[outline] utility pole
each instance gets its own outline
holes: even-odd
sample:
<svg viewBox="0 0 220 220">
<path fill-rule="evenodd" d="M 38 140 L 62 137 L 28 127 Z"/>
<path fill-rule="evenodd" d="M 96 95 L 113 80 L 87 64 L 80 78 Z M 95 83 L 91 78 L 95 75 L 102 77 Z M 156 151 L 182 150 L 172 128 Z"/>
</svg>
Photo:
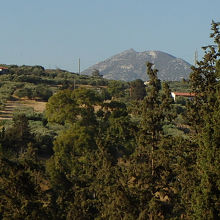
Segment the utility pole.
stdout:
<svg viewBox="0 0 220 220">
<path fill-rule="evenodd" d="M 80 59 L 79 57 L 78 64 L 78 72 L 80 76 Z M 76 84 L 75 81 L 75 75 L 74 77 L 74 86 L 73 84 L 75 90 L 76 85 L 75 84 Z"/>
<path fill-rule="evenodd" d="M 74 74 L 73 80 L 74 78 L 73 84 L 73 88 L 75 91 L 75 79 L 76 75 Z"/>
<path fill-rule="evenodd" d="M 80 57 L 79 59 L 79 76 L 80 74 Z"/>
<path fill-rule="evenodd" d="M 197 66 L 198 58 L 198 52 L 196 48 L 194 59 L 195 65 L 196 66 Z"/>
<path fill-rule="evenodd" d="M 75 91 L 75 75 L 74 77 L 74 84 L 73 87 Z"/>
</svg>

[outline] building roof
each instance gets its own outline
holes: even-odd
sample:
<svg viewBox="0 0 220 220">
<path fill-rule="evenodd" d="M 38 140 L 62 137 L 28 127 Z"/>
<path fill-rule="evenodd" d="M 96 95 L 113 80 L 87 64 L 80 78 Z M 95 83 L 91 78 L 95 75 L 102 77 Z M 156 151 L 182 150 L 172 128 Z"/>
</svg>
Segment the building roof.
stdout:
<svg viewBox="0 0 220 220">
<path fill-rule="evenodd" d="M 9 68 L 5 67 L 0 66 L 0 69 L 6 69 L 9 70 L 7 69 Z"/>
<path fill-rule="evenodd" d="M 177 96 L 180 96 L 191 97 L 195 96 L 195 93 L 187 93 L 175 92 L 171 92 Z"/>
</svg>

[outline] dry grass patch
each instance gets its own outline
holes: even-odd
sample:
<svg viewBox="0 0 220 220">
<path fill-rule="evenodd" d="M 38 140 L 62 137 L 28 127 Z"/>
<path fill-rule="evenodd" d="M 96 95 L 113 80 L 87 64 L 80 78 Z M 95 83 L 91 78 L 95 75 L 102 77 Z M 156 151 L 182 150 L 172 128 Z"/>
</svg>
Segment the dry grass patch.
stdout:
<svg viewBox="0 0 220 220">
<path fill-rule="evenodd" d="M 34 100 L 30 100 L 26 99 L 27 100 L 11 101 L 7 101 L 5 108 L 2 110 L 0 110 L 0 119 L 12 119 L 13 113 L 14 110 L 17 109 L 26 107 L 30 107 L 34 109 L 35 112 L 39 112 L 41 113 L 45 110 L 47 102 L 38 101 Z"/>
</svg>

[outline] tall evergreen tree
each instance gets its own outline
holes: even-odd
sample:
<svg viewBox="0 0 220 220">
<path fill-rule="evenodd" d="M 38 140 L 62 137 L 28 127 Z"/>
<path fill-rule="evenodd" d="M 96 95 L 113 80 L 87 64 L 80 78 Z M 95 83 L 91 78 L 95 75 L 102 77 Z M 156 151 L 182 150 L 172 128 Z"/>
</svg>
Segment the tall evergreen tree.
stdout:
<svg viewBox="0 0 220 220">
<path fill-rule="evenodd" d="M 149 78 L 149 86 L 147 90 L 147 94 L 148 94 L 144 100 L 143 99 L 142 114 L 141 128 L 140 139 L 140 144 L 145 146 L 143 147 L 150 147 L 151 167 L 152 177 L 154 173 L 154 153 L 156 146 L 157 148 L 157 143 L 159 140 L 160 134 L 162 130 L 162 124 L 164 119 L 164 115 L 160 107 L 161 102 L 160 98 L 160 94 L 159 94 L 161 86 L 160 81 L 157 77 L 157 74 L 158 70 L 154 69 L 152 69 L 153 64 L 149 63 L 145 64 L 147 65 L 147 71 Z"/>
<path fill-rule="evenodd" d="M 130 95 L 132 99 L 137 100 L 143 100 L 146 95 L 146 89 L 145 85 L 143 81 L 139 79 L 136 80 L 131 82 L 130 83 Z"/>
<path fill-rule="evenodd" d="M 160 92 L 161 86 L 160 81 L 157 77 L 157 70 L 152 68 L 153 64 L 147 62 L 147 72 L 150 78 L 146 96 L 142 103 L 142 108 L 141 121 L 137 138 L 137 144 L 136 149 L 130 160 L 129 159 L 130 166 L 127 167 L 130 178 L 128 177 L 130 198 L 133 198 L 136 216 L 137 219 L 157 219 L 170 217 L 176 200 L 173 198 L 175 193 L 171 186 L 175 175 L 172 170 L 172 146 L 174 143 L 174 139 L 163 136 L 163 128 L 168 110 L 172 108 L 169 106 L 170 96 L 168 86 L 166 93 L 161 96 Z"/>
<path fill-rule="evenodd" d="M 44 168 L 36 159 L 35 154 L 32 148 L 28 148 L 26 152 L 20 155 L 20 157 L 16 160 L 11 160 L 7 158 L 0 154 L 0 217 L 2 219 L 52 219 L 52 213 L 50 207 L 50 200 L 43 185 L 45 184 Z"/>
<path fill-rule="evenodd" d="M 1 139 L 2 148 L 3 152 L 12 152 L 9 154 L 18 156 L 18 155 L 24 153 L 27 148 L 30 145 L 34 146 L 34 137 L 30 130 L 29 123 L 27 117 L 23 114 L 19 115 L 15 115 L 13 118 L 13 126 L 10 127 L 2 132 Z"/>
<path fill-rule="evenodd" d="M 62 91 L 54 96 L 50 98 L 47 108 L 47 115 L 49 120 L 61 123 L 66 123 L 67 127 L 64 131 L 60 133 L 54 142 L 54 154 L 47 163 L 47 170 L 54 192 L 54 202 L 57 207 L 57 215 L 62 219 L 92 219 L 96 214 L 95 202 L 93 196 L 93 191 L 90 190 L 90 186 L 93 180 L 93 166 L 90 162 L 93 157 L 94 153 L 97 148 L 95 138 L 98 130 L 96 117 L 94 109 L 95 104 L 99 102 L 99 98 L 95 92 L 91 90 L 81 89 L 77 89 L 73 91 L 67 90 Z M 61 96 L 61 98 L 58 103 L 54 100 Z M 56 116 L 60 111 L 60 116 Z"/>
<path fill-rule="evenodd" d="M 176 113 L 175 110 L 173 106 L 174 102 L 173 97 L 171 95 L 171 89 L 169 87 L 168 83 L 164 82 L 162 84 L 162 88 L 161 107 L 163 110 L 164 116 L 165 114 L 165 119 L 169 122 L 174 121 L 172 120 L 176 117 Z"/>
<path fill-rule="evenodd" d="M 220 119 L 219 114 L 220 110 L 219 69 L 220 43 L 220 33 L 219 29 L 220 23 L 212 22 L 212 31 L 211 36 L 214 40 L 215 45 L 204 47 L 205 53 L 203 60 L 199 62 L 197 67 L 193 67 L 193 71 L 190 77 L 191 78 L 192 90 L 196 95 L 189 109 L 189 116 L 191 116 L 191 124 L 195 131 L 195 141 L 198 145 L 197 158 L 195 165 L 195 169 L 197 181 L 192 198 L 192 209 L 194 218 L 199 219 L 216 219 L 220 218 L 220 150 L 219 146 L 220 140 Z"/>
</svg>

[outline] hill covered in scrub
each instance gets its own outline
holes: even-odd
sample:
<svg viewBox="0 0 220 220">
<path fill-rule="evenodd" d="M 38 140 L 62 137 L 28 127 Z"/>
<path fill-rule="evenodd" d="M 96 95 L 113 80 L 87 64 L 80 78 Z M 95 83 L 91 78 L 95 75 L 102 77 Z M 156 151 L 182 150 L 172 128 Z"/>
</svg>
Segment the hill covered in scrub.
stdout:
<svg viewBox="0 0 220 220">
<path fill-rule="evenodd" d="M 120 96 L 123 90 L 126 90 L 126 95 L 128 99 L 129 95 L 129 89 L 133 82 L 118 81 L 106 79 L 98 74 L 91 76 L 85 75 L 81 75 L 64 70 L 60 69 L 46 69 L 41 66 L 29 66 L 25 65 L 21 66 L 13 65 L 0 65 L 3 69 L 8 71 L 0 72 L 0 119 L 11 119 L 13 115 L 13 111 L 21 107 L 30 106 L 37 110 L 39 106 L 45 106 L 44 102 L 46 103 L 49 98 L 58 91 L 69 88 L 70 89 L 75 89 L 79 87 L 98 89 L 100 93 L 102 91 L 104 96 L 109 96 L 113 95 Z M 189 91 L 189 85 L 187 81 L 169 81 L 168 83 L 173 91 Z M 41 113 L 44 109 L 41 107 Z"/>
<path fill-rule="evenodd" d="M 22 65 L 24 66 L 10 65 L 0 65 L 3 68 L 8 70 L 0 73 L 0 101 L 3 102 L 8 99 L 17 98 L 21 98 L 26 97 L 30 99 L 39 99 L 45 101 L 47 101 L 50 96 L 59 89 L 63 89 L 72 87 L 77 87 L 77 85 L 105 86 L 107 84 L 107 80 L 99 77 L 93 77 L 70 72 L 65 70 L 59 69 L 46 69 L 41 66 L 30 66 Z"/>
</svg>

